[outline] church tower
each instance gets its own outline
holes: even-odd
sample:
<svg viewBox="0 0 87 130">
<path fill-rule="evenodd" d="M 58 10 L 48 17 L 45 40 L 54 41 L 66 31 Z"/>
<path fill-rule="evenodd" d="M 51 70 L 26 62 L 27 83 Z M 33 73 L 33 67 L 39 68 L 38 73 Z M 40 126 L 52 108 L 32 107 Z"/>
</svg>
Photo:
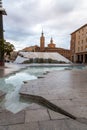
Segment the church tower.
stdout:
<svg viewBox="0 0 87 130">
<path fill-rule="evenodd" d="M 45 39 L 43 31 L 43 29 L 41 34 L 40 41 L 40 51 L 43 52 L 45 48 Z"/>
<path fill-rule="evenodd" d="M 50 44 L 53 44 L 53 40 L 51 36 Z"/>
<path fill-rule="evenodd" d="M 55 43 L 54 45 L 53 40 L 51 36 L 50 43 L 48 45 L 49 48 L 55 48 Z"/>
</svg>

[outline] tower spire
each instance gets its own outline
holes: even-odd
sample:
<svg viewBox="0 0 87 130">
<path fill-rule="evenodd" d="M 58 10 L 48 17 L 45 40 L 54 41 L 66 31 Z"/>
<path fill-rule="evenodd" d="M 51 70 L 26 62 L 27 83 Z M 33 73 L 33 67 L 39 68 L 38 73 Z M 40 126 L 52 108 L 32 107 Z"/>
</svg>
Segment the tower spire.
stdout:
<svg viewBox="0 0 87 130">
<path fill-rule="evenodd" d="M 43 30 L 42 28 L 42 37 L 44 35 Z"/>
<path fill-rule="evenodd" d="M 4 66 L 4 41 L 3 28 L 3 15 L 7 15 L 5 10 L 2 6 L 2 0 L 0 0 L 0 66 Z"/>
<path fill-rule="evenodd" d="M 50 43 L 53 43 L 53 38 L 51 37 Z"/>
</svg>

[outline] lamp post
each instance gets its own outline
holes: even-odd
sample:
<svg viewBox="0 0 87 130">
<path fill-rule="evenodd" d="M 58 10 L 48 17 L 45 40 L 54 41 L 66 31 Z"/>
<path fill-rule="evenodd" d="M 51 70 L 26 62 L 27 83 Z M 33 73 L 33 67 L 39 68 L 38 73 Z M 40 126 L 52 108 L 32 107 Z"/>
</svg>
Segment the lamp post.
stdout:
<svg viewBox="0 0 87 130">
<path fill-rule="evenodd" d="M 0 0 L 0 66 L 4 66 L 4 41 L 3 28 L 3 15 L 7 15 L 5 10 L 2 6 L 2 0 Z"/>
</svg>

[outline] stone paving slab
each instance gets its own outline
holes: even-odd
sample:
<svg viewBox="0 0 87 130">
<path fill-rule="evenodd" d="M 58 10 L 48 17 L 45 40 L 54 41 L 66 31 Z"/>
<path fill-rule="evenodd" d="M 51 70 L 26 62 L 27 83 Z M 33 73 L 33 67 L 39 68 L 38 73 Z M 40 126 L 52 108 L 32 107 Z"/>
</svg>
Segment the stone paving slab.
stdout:
<svg viewBox="0 0 87 130">
<path fill-rule="evenodd" d="M 3 110 L 0 114 L 0 126 L 3 125 L 16 124 L 20 123 L 24 123 L 25 119 L 25 116 L 24 113 L 25 115 L 24 111 L 22 111 L 16 114 L 14 114 L 8 111 Z"/>
<path fill-rule="evenodd" d="M 73 99 L 72 101 L 75 106 L 86 106 L 87 104 L 87 98 L 85 98 L 83 99 L 82 97 L 78 99 Z"/>
<path fill-rule="evenodd" d="M 55 120 L 53 121 L 49 120 L 51 121 L 47 121 L 41 122 L 39 123 L 40 127 L 40 130 L 69 130 L 71 129 L 68 129 L 67 124 L 66 126 L 65 120 Z M 75 129 L 74 128 L 74 130 L 75 130 Z"/>
<path fill-rule="evenodd" d="M 40 128 L 40 130 L 87 130 L 87 125 L 85 124 L 83 124 L 79 122 L 69 119 L 65 119 L 61 120 L 55 120 L 45 121 L 39 122 Z"/>
<path fill-rule="evenodd" d="M 87 103 L 86 105 L 87 100 L 85 99 L 86 100 L 78 99 L 79 100 L 75 99 L 77 100 L 72 101 L 74 100 L 52 100 L 51 102 L 57 105 L 58 106 L 59 106 L 65 110 L 67 111 L 67 109 L 69 113 L 71 113 L 77 117 L 81 118 L 85 117 L 83 118 L 87 118 Z M 60 115 L 54 112 L 51 112 L 51 113 L 54 118 L 54 119 L 63 118 L 63 116 L 62 115 L 58 116 Z M 50 113 L 50 110 L 49 111 Z"/>
<path fill-rule="evenodd" d="M 63 103 L 58 104 L 58 101 L 56 104 L 55 102 L 53 103 L 59 106 L 64 110 L 67 111 L 73 115 L 74 115 L 79 118 L 87 118 L 87 105 L 70 105 L 72 104 L 68 105 L 69 104 L 65 105 L 67 104 L 61 104 Z M 55 112 L 51 112 L 51 110 L 48 110 L 51 115 L 52 119 L 55 118 L 53 119 L 58 119 L 61 118 L 59 119 L 64 118 L 64 116 L 56 113 Z"/>
<path fill-rule="evenodd" d="M 43 109 L 44 109 L 46 108 L 42 106 L 35 103 L 33 103 L 24 109 L 26 110 L 24 111 L 30 110 Z"/>
<path fill-rule="evenodd" d="M 80 123 L 80 122 L 69 119 L 64 119 L 58 120 L 60 119 L 56 120 L 50 120 L 35 122 L 28 123 L 26 124 L 27 123 L 23 124 L 18 123 L 20 124 L 18 124 L 5 126 L 0 126 L 0 130 L 87 130 L 87 125 L 85 124 Z M 86 122 L 87 124 L 87 119 Z"/>
<path fill-rule="evenodd" d="M 39 130 L 39 128 L 38 123 L 30 123 L 26 124 L 20 124 L 12 125 L 8 126 L 8 130 Z M 4 130 L 4 129 L 3 128 L 3 130 Z"/>
<path fill-rule="evenodd" d="M 69 119 L 70 120 L 65 120 L 65 121 L 67 125 L 69 130 L 87 130 L 87 125 L 85 124 L 83 124 L 79 122 Z"/>
<path fill-rule="evenodd" d="M 78 118 L 87 118 L 87 106 L 81 106 L 67 107 L 66 106 L 62 108 L 65 108 L 63 109 L 67 111 L 68 109 L 68 112 L 73 114 L 74 115 Z"/>
<path fill-rule="evenodd" d="M 38 109 L 36 110 L 32 110 L 26 111 L 25 116 L 25 121 L 26 123 L 38 121 L 49 120 L 50 119 L 48 113 L 46 109 Z"/>
<path fill-rule="evenodd" d="M 0 130 L 8 130 L 8 127 L 6 126 L 0 126 Z"/>
<path fill-rule="evenodd" d="M 66 119 L 69 118 L 63 115 L 53 111 L 48 109 L 49 114 L 51 119 L 53 120 L 54 119 Z"/>
<path fill-rule="evenodd" d="M 83 106 L 79 107 L 80 106 L 71 107 L 73 106 L 69 107 L 63 106 L 63 110 L 64 110 L 70 113 L 78 118 L 87 118 L 87 107 L 81 107 Z M 63 115 L 50 110 L 48 110 L 50 115 L 51 119 L 59 119 L 68 118 L 64 116 Z"/>
</svg>

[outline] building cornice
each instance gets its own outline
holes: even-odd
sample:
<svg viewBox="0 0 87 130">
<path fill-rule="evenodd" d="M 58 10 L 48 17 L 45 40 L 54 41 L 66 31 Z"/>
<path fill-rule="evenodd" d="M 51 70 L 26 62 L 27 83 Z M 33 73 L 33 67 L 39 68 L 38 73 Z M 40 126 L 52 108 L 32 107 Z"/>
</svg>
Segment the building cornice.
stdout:
<svg viewBox="0 0 87 130">
<path fill-rule="evenodd" d="M 84 27 L 87 26 L 87 24 L 86 24 L 82 26 L 73 32 L 72 31 L 71 35 L 75 33 Z"/>
</svg>

